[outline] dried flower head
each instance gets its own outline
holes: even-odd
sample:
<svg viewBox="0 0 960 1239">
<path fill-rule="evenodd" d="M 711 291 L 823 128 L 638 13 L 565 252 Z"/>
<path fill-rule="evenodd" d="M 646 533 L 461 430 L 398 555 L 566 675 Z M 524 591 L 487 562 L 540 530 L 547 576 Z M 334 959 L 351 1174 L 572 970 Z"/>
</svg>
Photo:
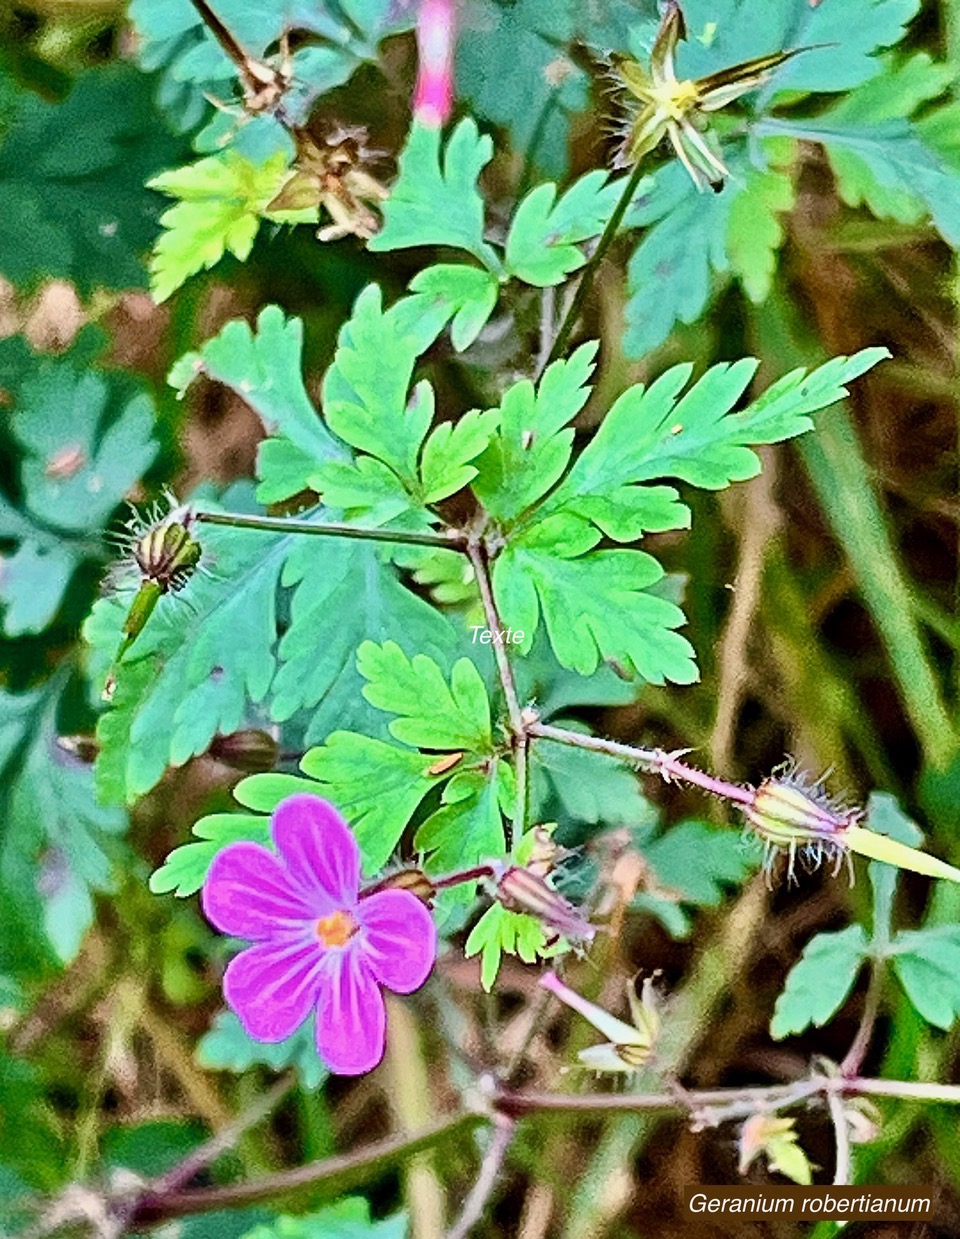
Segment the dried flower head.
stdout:
<svg viewBox="0 0 960 1239">
<path fill-rule="evenodd" d="M 243 109 L 249 115 L 273 114 L 283 116 L 282 101 L 293 80 L 288 34 L 285 30 L 280 37 L 280 49 L 282 62 L 278 68 L 256 58 L 247 51 L 206 0 L 192 0 L 206 27 L 235 66 L 242 90 Z M 218 108 L 224 108 L 217 100 L 211 100 Z"/>
<path fill-rule="evenodd" d="M 367 240 L 379 230 L 379 220 L 368 204 L 377 204 L 388 198 L 388 191 L 370 171 L 368 165 L 377 155 L 366 146 L 367 132 L 363 127 L 337 125 L 319 140 L 302 129 L 296 133 L 297 155 L 291 174 L 268 205 L 267 211 L 296 210 L 322 207 L 334 222 L 319 229 L 317 236 L 322 241 L 336 240 L 351 234 Z"/>
<path fill-rule="evenodd" d="M 615 56 L 612 62 L 616 79 L 629 101 L 631 114 L 626 126 L 623 145 L 617 159 L 618 166 L 634 165 L 666 137 L 699 190 L 708 186 L 719 192 L 730 173 L 720 157 L 712 150 L 705 135 L 707 114 L 723 108 L 744 94 L 761 86 L 781 64 L 808 48 L 781 51 L 746 61 L 699 79 L 677 79 L 674 56 L 679 42 L 686 39 L 685 21 L 678 0 L 668 0 L 652 50 L 648 69 L 628 57 Z"/>
<path fill-rule="evenodd" d="M 557 865 L 571 853 L 553 840 L 556 823 L 534 825 L 523 835 L 514 852 L 514 863 L 490 862 L 496 883 L 494 890 L 495 897 L 506 910 L 532 916 L 545 927 L 555 931 L 554 942 L 558 934 L 574 945 L 589 943 L 595 938 L 596 930 L 581 912 L 552 885 L 551 876 Z"/>
</svg>

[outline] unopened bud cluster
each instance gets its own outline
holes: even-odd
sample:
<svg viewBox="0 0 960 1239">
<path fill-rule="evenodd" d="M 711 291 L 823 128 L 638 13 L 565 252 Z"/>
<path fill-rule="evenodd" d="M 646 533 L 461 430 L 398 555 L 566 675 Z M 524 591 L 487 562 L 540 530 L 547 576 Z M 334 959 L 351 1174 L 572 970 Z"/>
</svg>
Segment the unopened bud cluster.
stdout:
<svg viewBox="0 0 960 1239">
<path fill-rule="evenodd" d="M 194 517 L 190 509 L 182 508 L 170 513 L 167 518 L 150 526 L 132 545 L 132 554 L 144 579 L 153 582 L 164 592 L 182 590 L 201 560 L 201 546 L 189 531 Z"/>
</svg>

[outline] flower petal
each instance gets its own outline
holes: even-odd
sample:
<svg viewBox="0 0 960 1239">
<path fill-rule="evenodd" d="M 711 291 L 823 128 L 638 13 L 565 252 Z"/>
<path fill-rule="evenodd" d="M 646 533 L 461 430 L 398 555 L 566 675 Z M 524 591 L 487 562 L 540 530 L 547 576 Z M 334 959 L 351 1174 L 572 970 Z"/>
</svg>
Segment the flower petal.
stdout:
<svg viewBox="0 0 960 1239">
<path fill-rule="evenodd" d="M 378 982 L 394 992 L 405 994 L 413 992 L 425 982 L 435 962 L 437 938 L 436 928 L 430 912 L 417 897 L 404 890 L 386 889 L 361 899 L 353 913 L 361 928 L 359 948 L 368 967 Z"/>
<path fill-rule="evenodd" d="M 202 907 L 207 918 L 221 932 L 254 941 L 265 939 L 283 930 L 298 927 L 332 911 L 329 898 L 307 898 L 291 881 L 279 858 L 265 847 L 251 842 L 237 842 L 224 848 L 214 858 L 202 888 Z"/>
<path fill-rule="evenodd" d="M 278 1042 L 288 1037 L 305 1022 L 317 1000 L 322 981 L 324 954 L 317 944 L 310 943 L 302 945 L 275 942 L 259 944 L 242 952 L 231 961 L 224 975 L 223 988 L 226 1001 L 238 1017 L 244 1029 L 251 1037 L 264 1042 Z"/>
<path fill-rule="evenodd" d="M 321 1057 L 332 1072 L 343 1075 L 360 1075 L 372 1070 L 382 1059 L 385 1047 L 386 1015 L 383 997 L 371 971 L 366 967 L 361 952 L 356 947 L 339 952 L 328 953 L 317 1013 L 317 1045 Z"/>
<path fill-rule="evenodd" d="M 296 794 L 283 801 L 273 813 L 272 832 L 274 840 L 292 879 L 305 894 L 319 892 L 327 896 L 335 908 L 352 908 L 357 899 L 360 876 L 360 858 L 358 845 L 346 822 L 330 803 L 310 794 Z"/>
</svg>

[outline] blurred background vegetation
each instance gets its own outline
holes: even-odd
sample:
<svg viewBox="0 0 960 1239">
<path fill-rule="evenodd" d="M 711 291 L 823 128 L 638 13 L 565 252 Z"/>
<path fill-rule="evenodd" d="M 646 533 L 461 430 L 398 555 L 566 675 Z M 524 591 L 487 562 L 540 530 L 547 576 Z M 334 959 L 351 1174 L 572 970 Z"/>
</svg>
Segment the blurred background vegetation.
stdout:
<svg viewBox="0 0 960 1239">
<path fill-rule="evenodd" d="M 495 999 L 478 995 L 476 961 L 444 960 L 435 994 L 392 1016 L 390 1058 L 373 1078 L 323 1088 L 308 1045 L 276 1059 L 246 1042 L 219 1008 L 220 951 L 193 903 L 150 895 L 146 877 L 203 813 L 226 807 L 246 764 L 242 744 L 222 742 L 169 774 L 129 811 L 97 802 L 91 770 L 99 690 L 80 641 L 124 500 L 145 501 L 169 483 L 179 495 L 250 479 L 264 426 L 227 388 L 203 381 L 181 402 L 164 380 L 176 357 L 269 302 L 304 319 L 307 386 L 315 392 L 356 293 L 374 277 L 395 297 L 421 265 L 407 252 L 373 256 L 357 238 L 320 245 L 313 229 L 264 225 L 246 263 L 228 255 L 158 307 L 148 293 L 146 259 L 168 201 L 144 182 L 197 156 L 192 141 L 214 115 L 202 96 L 231 97 L 230 76 L 176 60 L 190 51 L 177 5 L 139 0 L 131 19 L 113 0 L 26 0 L 0 8 L 0 243 L 1 535 L 0 778 L 0 1230 L 22 1233 L 24 1192 L 56 1193 L 117 1171 L 157 1174 L 265 1091 L 277 1066 L 294 1074 L 275 1115 L 215 1168 L 219 1179 L 290 1164 L 427 1122 L 465 1085 L 468 1070 L 443 1045 L 459 1041 L 471 1062 L 485 1062 L 490 1027 L 498 1026 L 501 1054 L 524 1041 L 533 983 L 520 966 L 506 968 Z M 960 35 L 960 4 L 882 0 L 821 0 L 855 41 L 872 22 L 909 26 L 860 108 L 867 121 L 914 116 L 945 170 L 930 193 L 849 167 L 813 138 L 800 140 L 787 181 L 771 176 L 717 233 L 715 202 L 666 181 L 670 214 L 646 202 L 633 219 L 662 247 L 636 253 L 663 320 L 629 294 L 624 273 L 637 237 L 622 238 L 600 272 L 580 333 L 604 341 L 597 390 L 578 425 L 594 426 L 617 393 L 674 362 L 760 356 L 764 383 L 797 364 L 882 343 L 893 355 L 798 444 L 764 450 L 764 475 L 719 498 L 692 493 L 694 532 L 655 539 L 667 565 L 690 576 L 686 607 L 703 674 L 697 686 L 611 693 L 588 717 L 603 734 L 694 751 L 696 760 L 726 778 L 757 781 L 789 753 L 857 801 L 876 788 L 894 793 L 939 853 L 960 864 L 960 639 L 957 379 L 959 274 L 948 240 L 960 240 Z M 868 889 L 821 875 L 773 893 L 733 872 L 698 903 L 711 904 L 679 938 L 649 915 L 627 919 L 607 958 L 615 1004 L 623 977 L 658 966 L 677 997 L 675 1065 L 699 1088 L 792 1077 L 814 1051 L 840 1060 L 857 1030 L 862 994 L 826 1030 L 772 1049 L 766 1023 L 786 972 L 814 931 L 840 926 L 867 905 Z M 631 28 L 656 16 L 641 0 L 538 7 L 523 0 L 463 0 L 458 103 L 497 135 L 496 158 L 482 180 L 494 230 L 527 186 L 610 163 L 612 108 L 592 49 L 629 46 Z M 631 1117 L 586 1124 L 542 1118 L 525 1127 L 480 1234 L 524 1236 L 706 1236 L 721 1232 L 682 1218 L 683 1184 L 738 1182 L 735 1137 L 688 1133 L 680 1123 Z M 388 184 L 407 128 L 415 67 L 411 14 L 396 8 L 395 34 L 352 46 L 349 71 L 313 104 L 311 125 L 364 124 Z M 860 1180 L 937 1184 L 943 1219 L 925 1235 L 960 1235 L 960 1146 L 950 1111 L 889 1104 L 882 1136 L 860 1155 Z M 496 316 L 460 365 L 438 344 L 429 361 L 440 396 L 469 408 L 527 366 L 538 345 L 543 294 L 529 289 L 509 315 Z M 377 1180 L 370 1200 L 378 1217 L 404 1204 L 424 1237 L 445 1201 L 461 1200 L 476 1168 L 474 1145 L 465 1137 Z M 932 1029 L 891 989 L 866 1070 L 910 1078 L 955 1079 L 957 1034 Z M 903 923 L 951 924 L 960 918 L 956 895 L 919 881 L 902 883 Z M 560 1020 L 538 1033 L 527 1081 L 555 1082 L 579 1035 Z M 277 1212 L 252 1208 L 176 1224 L 183 1239 L 245 1235 Z M 645 789 L 671 822 L 706 811 L 698 799 L 652 784 Z M 812 1162 L 830 1164 L 828 1123 L 814 1114 L 798 1124 Z M 579 817 L 608 826 L 624 787 L 609 786 Z M 498 78 L 483 69 L 498 55 L 512 70 Z M 720 4 L 731 22 L 751 5 Z"/>
</svg>

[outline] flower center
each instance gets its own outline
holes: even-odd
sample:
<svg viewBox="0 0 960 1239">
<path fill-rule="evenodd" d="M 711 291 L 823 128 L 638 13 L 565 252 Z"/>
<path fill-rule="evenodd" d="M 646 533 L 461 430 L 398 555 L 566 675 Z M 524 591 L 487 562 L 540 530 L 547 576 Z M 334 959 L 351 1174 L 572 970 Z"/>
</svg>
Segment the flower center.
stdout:
<svg viewBox="0 0 960 1239">
<path fill-rule="evenodd" d="M 318 919 L 315 926 L 316 936 L 325 948 L 337 948 L 345 946 L 357 931 L 358 925 L 352 916 L 346 910 L 339 910 Z"/>
<path fill-rule="evenodd" d="M 651 100 L 657 105 L 674 121 L 680 121 L 697 103 L 698 95 L 696 83 L 690 80 L 683 81 L 669 81 L 649 89 Z"/>
</svg>

